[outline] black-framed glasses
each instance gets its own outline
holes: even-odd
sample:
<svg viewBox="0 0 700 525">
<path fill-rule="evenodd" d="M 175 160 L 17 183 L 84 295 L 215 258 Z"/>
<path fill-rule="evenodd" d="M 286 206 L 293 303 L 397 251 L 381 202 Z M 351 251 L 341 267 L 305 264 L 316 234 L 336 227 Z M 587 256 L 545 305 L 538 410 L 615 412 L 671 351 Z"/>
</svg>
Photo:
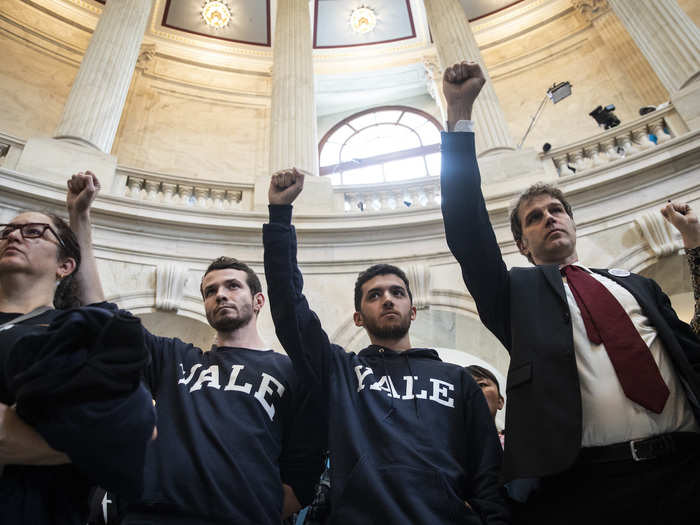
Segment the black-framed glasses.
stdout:
<svg viewBox="0 0 700 525">
<path fill-rule="evenodd" d="M 65 244 L 58 234 L 50 224 L 44 223 L 27 223 L 23 224 L 0 224 L 0 239 L 5 240 L 10 236 L 13 231 L 19 230 L 24 239 L 42 238 L 47 229 L 56 237 L 61 247 L 65 248 Z"/>
</svg>

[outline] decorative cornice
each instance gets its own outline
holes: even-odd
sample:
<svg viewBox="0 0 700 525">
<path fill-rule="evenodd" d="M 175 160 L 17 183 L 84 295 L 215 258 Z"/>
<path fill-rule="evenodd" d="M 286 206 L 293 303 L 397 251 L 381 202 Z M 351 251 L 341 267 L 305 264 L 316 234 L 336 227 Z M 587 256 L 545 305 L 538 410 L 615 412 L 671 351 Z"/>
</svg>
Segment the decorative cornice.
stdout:
<svg viewBox="0 0 700 525">
<path fill-rule="evenodd" d="M 571 0 L 574 8 L 583 15 L 588 22 L 592 22 L 597 18 L 611 10 L 607 0 Z"/>
</svg>

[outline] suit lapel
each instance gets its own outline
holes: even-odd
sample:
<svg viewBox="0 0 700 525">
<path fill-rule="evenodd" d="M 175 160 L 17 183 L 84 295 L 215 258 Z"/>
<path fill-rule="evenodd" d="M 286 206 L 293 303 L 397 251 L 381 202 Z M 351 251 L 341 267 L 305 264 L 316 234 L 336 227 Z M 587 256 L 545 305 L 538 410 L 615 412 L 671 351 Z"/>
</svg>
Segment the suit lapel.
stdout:
<svg viewBox="0 0 700 525">
<path fill-rule="evenodd" d="M 548 282 L 563 303 L 567 303 L 566 296 L 560 271 L 558 265 L 546 265 L 544 266 L 539 266 L 545 277 Z"/>
</svg>

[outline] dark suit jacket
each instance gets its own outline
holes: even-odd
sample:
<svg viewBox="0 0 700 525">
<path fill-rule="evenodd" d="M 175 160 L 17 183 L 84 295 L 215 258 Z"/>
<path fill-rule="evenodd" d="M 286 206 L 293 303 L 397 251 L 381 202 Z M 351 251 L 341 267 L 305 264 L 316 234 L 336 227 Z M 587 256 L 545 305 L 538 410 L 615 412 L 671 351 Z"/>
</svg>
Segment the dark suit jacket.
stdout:
<svg viewBox="0 0 700 525">
<path fill-rule="evenodd" d="M 518 478 L 547 476 L 566 470 L 575 461 L 580 449 L 582 430 L 582 416 L 580 388 L 574 351 L 571 320 L 561 276 L 556 265 L 506 269 L 488 215 L 480 186 L 481 182 L 475 153 L 473 133 L 442 133 L 442 184 L 443 214 L 448 245 L 460 264 L 465 282 L 476 303 L 481 320 L 498 338 L 509 352 L 511 359 L 507 380 L 508 408 L 506 416 L 507 438 L 505 442 L 503 477 L 507 481 Z M 604 270 L 594 270 L 617 282 L 634 296 L 655 328 L 674 364 L 696 416 L 700 421 L 700 343 L 688 325 L 677 318 L 668 298 L 654 281 L 635 274 L 619 278 Z"/>
</svg>

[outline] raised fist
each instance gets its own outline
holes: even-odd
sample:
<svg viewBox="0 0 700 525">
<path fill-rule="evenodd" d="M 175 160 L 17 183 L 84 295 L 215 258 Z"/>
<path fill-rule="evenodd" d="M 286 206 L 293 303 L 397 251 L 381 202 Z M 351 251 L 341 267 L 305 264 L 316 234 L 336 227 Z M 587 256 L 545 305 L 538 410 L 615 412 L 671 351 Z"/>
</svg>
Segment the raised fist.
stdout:
<svg viewBox="0 0 700 525">
<path fill-rule="evenodd" d="M 66 201 L 69 213 L 78 214 L 86 213 L 100 190 L 100 183 L 94 174 L 90 171 L 85 171 L 73 175 L 67 182 L 68 191 Z"/>
<path fill-rule="evenodd" d="M 269 203 L 272 205 L 284 205 L 291 204 L 301 192 L 303 188 L 304 180 L 306 173 L 296 168 L 292 168 L 279 171 L 273 174 L 270 184 L 269 195 Z"/>
<path fill-rule="evenodd" d="M 665 219 L 673 225 L 681 234 L 685 248 L 694 248 L 700 246 L 700 223 L 696 214 L 693 212 L 688 204 L 670 202 L 660 210 Z"/>
<path fill-rule="evenodd" d="M 447 104 L 448 116 L 448 123 L 452 126 L 459 120 L 471 120 L 471 112 L 473 104 L 485 82 L 485 77 L 478 63 L 467 61 L 463 61 L 446 69 L 443 76 L 443 90 Z"/>
</svg>

